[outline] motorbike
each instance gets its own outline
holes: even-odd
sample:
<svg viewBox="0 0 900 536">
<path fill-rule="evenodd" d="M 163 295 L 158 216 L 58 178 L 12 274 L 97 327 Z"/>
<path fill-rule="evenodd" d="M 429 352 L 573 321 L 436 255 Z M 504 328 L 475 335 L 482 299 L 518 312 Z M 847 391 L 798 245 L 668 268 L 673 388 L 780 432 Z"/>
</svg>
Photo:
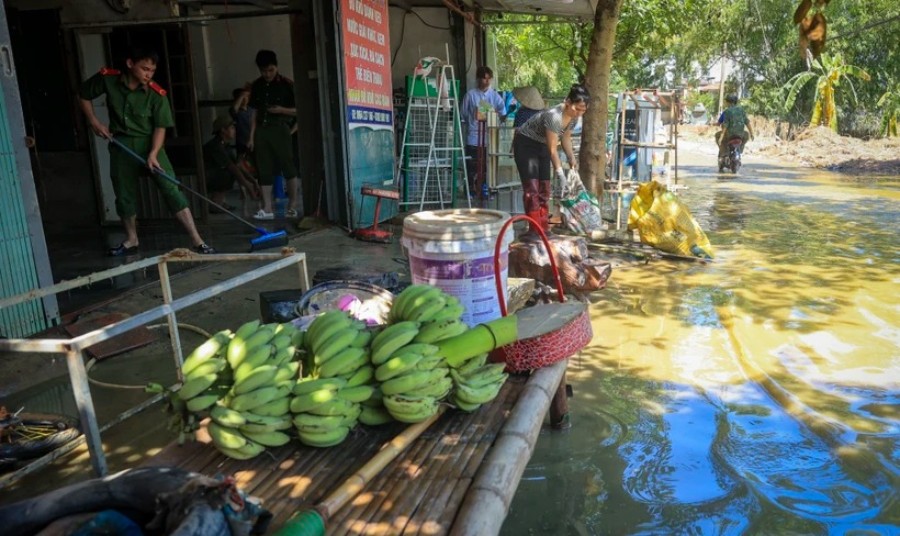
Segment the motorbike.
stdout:
<svg viewBox="0 0 900 536">
<path fill-rule="evenodd" d="M 719 172 L 723 172 L 727 169 L 736 174 L 741 166 L 741 146 L 744 140 L 739 136 L 732 136 L 728 141 L 728 151 L 725 157 L 721 158 L 719 162 Z"/>
</svg>

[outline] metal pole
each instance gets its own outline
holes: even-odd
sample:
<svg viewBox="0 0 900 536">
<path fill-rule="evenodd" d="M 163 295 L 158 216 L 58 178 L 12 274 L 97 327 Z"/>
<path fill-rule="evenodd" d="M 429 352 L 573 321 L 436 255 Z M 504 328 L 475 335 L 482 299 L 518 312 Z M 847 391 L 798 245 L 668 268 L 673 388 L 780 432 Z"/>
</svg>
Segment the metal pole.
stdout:
<svg viewBox="0 0 900 536">
<path fill-rule="evenodd" d="M 183 381 L 181 366 L 183 362 L 183 357 L 179 333 L 177 326 L 176 310 L 173 307 L 166 315 L 167 319 L 168 329 L 176 367 L 177 375 L 180 381 Z M 170 307 L 173 301 L 173 296 L 169 274 L 166 261 L 161 259 L 158 266 L 163 302 Z"/>
<path fill-rule="evenodd" d="M 72 350 L 66 351 L 66 358 L 75 400 L 79 412 L 81 429 L 84 435 L 89 450 L 90 458 L 95 474 L 99 477 L 106 476 L 108 471 L 93 403 L 84 362 L 84 356 L 82 350 Z"/>
</svg>

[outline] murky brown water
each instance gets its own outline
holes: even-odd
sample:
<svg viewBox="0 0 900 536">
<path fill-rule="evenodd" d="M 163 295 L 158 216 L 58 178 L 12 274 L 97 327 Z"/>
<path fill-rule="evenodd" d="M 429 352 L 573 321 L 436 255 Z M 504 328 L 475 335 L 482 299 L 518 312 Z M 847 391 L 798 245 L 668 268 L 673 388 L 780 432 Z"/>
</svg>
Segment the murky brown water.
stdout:
<svg viewBox="0 0 900 536">
<path fill-rule="evenodd" d="M 738 178 L 718 176 L 701 167 L 687 169 L 689 189 L 680 192 L 716 247 L 716 262 L 706 265 L 663 261 L 614 271 L 608 289 L 595 295 L 593 306 L 595 341 L 570 365 L 569 380 L 576 392 L 571 402 L 573 429 L 562 433 L 543 433 L 503 528 L 503 534 L 897 534 L 900 523 L 900 292 L 900 250 L 896 233 L 900 193 L 897 180 L 859 180 L 802 176 L 802 171 L 746 166 Z"/>
</svg>

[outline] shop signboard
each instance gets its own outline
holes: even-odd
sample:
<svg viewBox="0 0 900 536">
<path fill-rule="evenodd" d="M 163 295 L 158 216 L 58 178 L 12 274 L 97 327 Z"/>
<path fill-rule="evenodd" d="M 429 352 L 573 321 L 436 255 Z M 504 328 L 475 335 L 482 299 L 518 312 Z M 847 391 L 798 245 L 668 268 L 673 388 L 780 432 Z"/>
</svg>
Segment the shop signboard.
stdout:
<svg viewBox="0 0 900 536">
<path fill-rule="evenodd" d="M 383 187 L 392 185 L 394 164 L 393 109 L 392 99 L 388 10 L 387 0 L 341 0 L 341 18 L 345 89 L 346 117 L 348 137 L 348 164 L 350 187 L 354 210 L 351 216 L 351 228 L 373 225 L 375 199 L 366 199 L 364 203 L 360 193 L 362 186 Z M 380 217 L 387 219 L 394 215 L 396 207 L 382 207 Z"/>
</svg>

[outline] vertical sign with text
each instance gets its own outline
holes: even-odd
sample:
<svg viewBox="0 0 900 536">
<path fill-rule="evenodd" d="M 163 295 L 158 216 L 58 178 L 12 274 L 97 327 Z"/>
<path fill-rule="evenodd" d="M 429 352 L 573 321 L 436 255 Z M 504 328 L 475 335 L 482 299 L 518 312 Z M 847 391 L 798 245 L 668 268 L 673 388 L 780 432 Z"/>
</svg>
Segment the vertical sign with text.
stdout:
<svg viewBox="0 0 900 536">
<path fill-rule="evenodd" d="M 342 0 L 343 47 L 346 78 L 348 124 L 351 129 L 363 126 L 379 129 L 393 129 L 392 109 L 392 97 L 388 13 L 387 0 Z"/>
</svg>

